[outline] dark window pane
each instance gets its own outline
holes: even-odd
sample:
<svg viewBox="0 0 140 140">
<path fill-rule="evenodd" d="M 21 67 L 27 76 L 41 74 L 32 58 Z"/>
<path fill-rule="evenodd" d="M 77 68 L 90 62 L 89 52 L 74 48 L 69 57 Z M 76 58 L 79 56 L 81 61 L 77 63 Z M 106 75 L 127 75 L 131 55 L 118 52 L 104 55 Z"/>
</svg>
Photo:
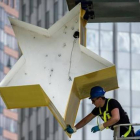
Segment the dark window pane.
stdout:
<svg viewBox="0 0 140 140">
<path fill-rule="evenodd" d="M 14 8 L 14 0 L 10 0 L 10 7 Z"/>
<path fill-rule="evenodd" d="M 26 21 L 26 7 L 25 3 L 22 7 L 22 20 L 25 21 Z"/>
<path fill-rule="evenodd" d="M 21 121 L 22 123 L 25 119 L 25 109 L 21 109 Z"/>
<path fill-rule="evenodd" d="M 4 23 L 0 21 L 0 28 L 3 29 L 4 27 Z M 0 18 L 1 18 L 1 17 L 0 16 Z"/>
<path fill-rule="evenodd" d="M 41 27 L 41 21 L 40 19 L 37 23 L 38 24 L 36 25 Z"/>
<path fill-rule="evenodd" d="M 54 134 L 57 130 L 58 132 L 58 123 L 56 119 L 54 117 Z"/>
<path fill-rule="evenodd" d="M 8 5 L 9 4 L 9 0 L 4 0 L 4 3 Z"/>
<path fill-rule="evenodd" d="M 29 108 L 29 116 L 31 116 L 33 112 L 33 108 Z"/>
<path fill-rule="evenodd" d="M 45 138 L 46 140 L 49 136 L 49 118 L 46 118 L 45 121 Z"/>
<path fill-rule="evenodd" d="M 37 5 L 38 7 L 41 3 L 41 0 L 37 0 Z"/>
<path fill-rule="evenodd" d="M 33 132 L 31 130 L 29 133 L 29 140 L 33 140 Z"/>
<path fill-rule="evenodd" d="M 58 19 L 58 2 L 55 2 L 54 5 L 54 21 L 55 23 Z"/>
<path fill-rule="evenodd" d="M 49 12 L 48 10 L 45 14 L 45 28 L 48 29 L 49 27 Z"/>
<path fill-rule="evenodd" d="M 37 125 L 37 140 L 41 140 L 41 129 L 40 125 Z"/>
<path fill-rule="evenodd" d="M 3 135 L 3 129 L 4 128 L 0 127 L 0 135 Z"/>
<path fill-rule="evenodd" d="M 35 1 L 31 0 L 30 1 L 30 16 L 33 12 L 33 2 Z"/>
<path fill-rule="evenodd" d="M 7 63 L 7 67 L 10 68 L 12 67 L 10 57 L 9 58 Z"/>
<path fill-rule="evenodd" d="M 4 107 L 2 106 L 0 106 L 0 112 L 2 115 Z"/>
<path fill-rule="evenodd" d="M 25 140 L 24 136 L 23 138 L 22 136 L 21 140 Z"/>
<path fill-rule="evenodd" d="M 67 5 L 66 0 L 63 0 L 63 16 L 67 10 Z"/>
<path fill-rule="evenodd" d="M 0 71 L 3 71 L 4 67 L 2 63 L 0 63 Z"/>
</svg>

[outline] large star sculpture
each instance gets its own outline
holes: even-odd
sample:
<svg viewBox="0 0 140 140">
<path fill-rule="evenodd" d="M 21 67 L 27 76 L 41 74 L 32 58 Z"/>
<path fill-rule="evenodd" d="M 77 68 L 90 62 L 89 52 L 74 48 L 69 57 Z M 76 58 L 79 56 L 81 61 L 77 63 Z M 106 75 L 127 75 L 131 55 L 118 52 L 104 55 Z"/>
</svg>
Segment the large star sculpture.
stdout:
<svg viewBox="0 0 140 140">
<path fill-rule="evenodd" d="M 115 65 L 113 64 L 87 49 L 84 45 L 85 41 L 86 27 L 85 29 L 86 22 L 82 18 L 84 12 L 81 8 L 80 3 L 78 5 L 52 26 L 48 30 L 11 18 L 10 21 L 18 41 L 18 43 L 23 54 L 7 75 L 5 77 L 0 84 L 0 94 L 4 101 L 8 109 L 19 108 L 37 107 L 42 106 L 47 106 L 60 124 L 64 130 L 67 124 L 74 125 L 76 117 L 80 102 L 83 99 L 89 97 L 90 89 L 94 86 L 100 85 L 107 91 L 118 88 Z M 80 32 L 79 38 L 75 33 L 79 33 Z M 73 35 L 75 34 L 75 38 Z"/>
</svg>

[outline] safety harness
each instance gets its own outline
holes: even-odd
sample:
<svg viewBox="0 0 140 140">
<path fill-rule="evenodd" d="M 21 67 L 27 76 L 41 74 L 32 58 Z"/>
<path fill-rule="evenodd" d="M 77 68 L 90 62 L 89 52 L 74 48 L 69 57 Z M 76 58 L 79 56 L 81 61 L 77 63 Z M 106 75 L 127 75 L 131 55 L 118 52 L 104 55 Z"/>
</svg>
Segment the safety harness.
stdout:
<svg viewBox="0 0 140 140">
<path fill-rule="evenodd" d="M 99 116 L 104 120 L 102 121 L 107 122 L 111 117 L 111 116 L 108 111 L 108 104 L 110 100 L 109 98 L 107 101 L 106 109 L 102 114 L 101 108 L 99 108 L 99 113 L 101 114 L 99 114 L 97 119 L 97 123 L 99 126 L 99 120 L 98 122 Z M 123 137 L 127 137 L 130 133 L 132 128 L 130 125 L 129 128 L 127 132 L 123 135 Z M 107 130 L 109 127 L 106 127 Z"/>
</svg>

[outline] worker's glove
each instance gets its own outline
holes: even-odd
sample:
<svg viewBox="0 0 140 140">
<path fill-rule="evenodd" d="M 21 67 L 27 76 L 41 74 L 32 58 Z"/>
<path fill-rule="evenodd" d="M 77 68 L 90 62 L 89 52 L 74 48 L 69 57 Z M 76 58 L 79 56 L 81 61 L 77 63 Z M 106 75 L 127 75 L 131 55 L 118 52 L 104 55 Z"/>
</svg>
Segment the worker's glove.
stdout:
<svg viewBox="0 0 140 140">
<path fill-rule="evenodd" d="M 77 131 L 76 127 L 73 127 L 73 128 L 69 125 L 66 126 L 68 127 L 64 130 L 66 131 L 70 134 L 71 134 Z"/>
<path fill-rule="evenodd" d="M 92 127 L 91 132 L 96 133 L 94 132 L 101 131 L 105 128 L 104 127 L 102 123 L 101 125 Z"/>
</svg>

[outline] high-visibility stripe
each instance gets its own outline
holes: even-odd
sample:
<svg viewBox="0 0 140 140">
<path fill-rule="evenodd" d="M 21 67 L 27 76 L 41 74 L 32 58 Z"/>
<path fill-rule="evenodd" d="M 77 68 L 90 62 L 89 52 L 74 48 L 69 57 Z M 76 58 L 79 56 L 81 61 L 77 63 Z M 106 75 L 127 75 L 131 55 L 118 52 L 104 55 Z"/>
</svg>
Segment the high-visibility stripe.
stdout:
<svg viewBox="0 0 140 140">
<path fill-rule="evenodd" d="M 129 126 L 129 130 L 124 134 L 124 138 L 128 136 L 130 133 L 132 128 L 133 127 Z"/>
</svg>

